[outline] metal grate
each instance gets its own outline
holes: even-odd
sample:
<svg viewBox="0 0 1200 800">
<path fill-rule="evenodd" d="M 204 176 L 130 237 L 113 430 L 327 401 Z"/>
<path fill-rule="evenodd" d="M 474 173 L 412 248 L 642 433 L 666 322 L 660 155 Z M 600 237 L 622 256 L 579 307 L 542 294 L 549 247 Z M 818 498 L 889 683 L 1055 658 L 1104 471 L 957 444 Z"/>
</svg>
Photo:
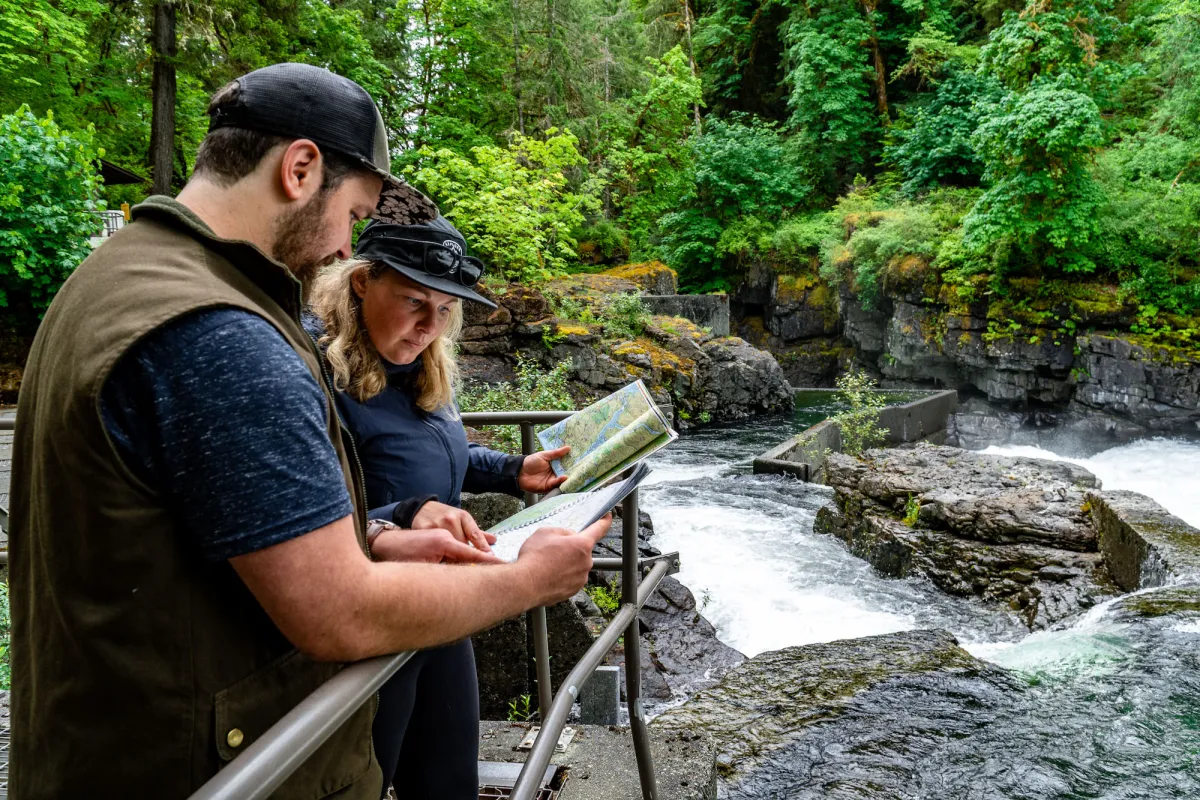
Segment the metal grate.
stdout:
<svg viewBox="0 0 1200 800">
<path fill-rule="evenodd" d="M 511 797 L 512 787 L 498 786 L 481 786 L 479 790 L 479 800 L 506 800 Z M 540 787 L 532 800 L 557 800 L 558 796 L 558 791 L 547 787 Z"/>
<path fill-rule="evenodd" d="M 8 798 L 8 773 L 10 742 L 9 728 L 0 728 L 0 798 Z"/>
</svg>

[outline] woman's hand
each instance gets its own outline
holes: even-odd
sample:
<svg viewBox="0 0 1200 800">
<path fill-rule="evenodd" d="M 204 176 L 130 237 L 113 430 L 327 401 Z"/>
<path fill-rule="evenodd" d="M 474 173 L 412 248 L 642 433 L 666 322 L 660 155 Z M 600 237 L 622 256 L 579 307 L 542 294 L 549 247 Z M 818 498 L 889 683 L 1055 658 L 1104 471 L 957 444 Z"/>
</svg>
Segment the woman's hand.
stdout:
<svg viewBox="0 0 1200 800">
<path fill-rule="evenodd" d="M 449 532 L 457 541 L 472 545 L 481 552 L 491 553 L 490 545 L 496 541 L 496 537 L 481 530 L 471 515 L 464 510 L 435 501 L 429 501 L 423 505 L 413 519 L 412 530 L 425 530 L 438 529 Z"/>
<path fill-rule="evenodd" d="M 553 450 L 543 451 L 525 457 L 518 478 L 518 487 L 523 491 L 541 493 L 545 493 L 559 486 L 567 480 L 568 476 L 557 476 L 551 466 L 551 461 L 559 459 L 570 452 L 570 447 L 562 447 Z"/>
<path fill-rule="evenodd" d="M 444 529 L 414 530 L 390 528 L 376 536 L 371 546 L 372 555 L 376 560 L 390 561 L 438 563 L 444 562 L 463 563 L 505 563 L 491 552 L 484 552 L 459 540 L 449 531 Z"/>
</svg>

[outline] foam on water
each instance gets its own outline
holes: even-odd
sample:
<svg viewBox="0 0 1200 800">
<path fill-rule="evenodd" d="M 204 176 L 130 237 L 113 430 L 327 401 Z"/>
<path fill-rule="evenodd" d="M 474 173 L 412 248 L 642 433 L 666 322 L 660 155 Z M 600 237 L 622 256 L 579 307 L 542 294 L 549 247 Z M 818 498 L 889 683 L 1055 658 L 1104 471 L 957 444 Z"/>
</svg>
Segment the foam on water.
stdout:
<svg viewBox="0 0 1200 800">
<path fill-rule="evenodd" d="M 1200 442 L 1177 439 L 1155 438 L 1135 442 L 1106 450 L 1088 458 L 1072 458 L 1035 446 L 992 446 L 981 452 L 1070 462 L 1085 467 L 1099 478 L 1104 489 L 1114 490 L 1119 489 L 1135 491 L 1151 497 L 1172 513 L 1191 525 L 1200 527 Z"/>
<path fill-rule="evenodd" d="M 764 448 L 762 430 L 711 429 L 686 436 L 652 458 L 653 470 L 642 491 L 643 507 L 652 514 L 655 525 L 654 545 L 661 550 L 681 552 L 680 580 L 692 590 L 703 613 L 714 624 L 721 639 L 747 655 L 797 645 L 882 634 L 922 627 L 947 627 L 966 641 L 1014 640 L 1025 631 L 1000 612 L 943 595 L 925 581 L 888 579 L 876 575 L 866 562 L 852 555 L 838 539 L 812 533 L 816 511 L 831 497 L 828 489 L 787 478 L 747 474 L 749 457 Z"/>
</svg>

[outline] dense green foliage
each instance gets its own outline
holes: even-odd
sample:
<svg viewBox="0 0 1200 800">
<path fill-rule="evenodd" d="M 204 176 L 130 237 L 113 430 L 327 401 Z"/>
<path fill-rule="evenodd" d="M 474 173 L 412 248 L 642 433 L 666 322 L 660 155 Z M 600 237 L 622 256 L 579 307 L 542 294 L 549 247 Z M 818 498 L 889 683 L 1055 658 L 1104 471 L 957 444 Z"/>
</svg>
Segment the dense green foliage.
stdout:
<svg viewBox="0 0 1200 800">
<path fill-rule="evenodd" d="M 488 412 L 534 410 L 575 410 L 575 403 L 568 390 L 568 375 L 572 365 L 570 360 L 560 362 L 547 372 L 534 360 L 518 356 L 515 382 L 466 387 L 459 393 L 457 400 L 461 412 Z M 520 428 L 516 426 L 496 426 L 489 431 L 493 436 L 493 443 L 498 449 L 517 454 L 521 452 Z"/>
<path fill-rule="evenodd" d="M 0 117 L 0 308 L 5 308 L 17 326 L 32 328 L 65 278 L 91 250 L 89 238 L 100 231 L 103 222 L 94 212 L 104 206 L 98 203 L 99 180 L 91 129 L 68 133 L 60 129 L 50 113 L 39 120 L 25 105 L 10 114 Z"/>
<path fill-rule="evenodd" d="M 358 80 L 379 99 L 394 138 L 396 165 L 431 193 L 504 276 L 525 281 L 628 259 L 662 258 L 678 270 L 685 291 L 729 288 L 755 259 L 805 273 L 821 262 L 826 277 L 847 282 L 869 302 L 901 285 L 932 298 L 1016 297 L 1037 283 L 1113 286 L 1154 328 L 1158 314 L 1189 315 L 1200 310 L 1200 0 L 703 0 L 243 0 L 179 5 L 176 186 L 184 180 L 205 127 L 203 108 L 207 95 L 242 71 L 286 58 L 325 65 Z M 107 0 L 0 2 L 0 114 L 26 104 L 74 132 L 93 124 L 108 159 L 145 174 L 150 122 L 149 27 L 154 3 Z M 109 202 L 127 199 L 130 190 L 108 189 Z"/>
</svg>

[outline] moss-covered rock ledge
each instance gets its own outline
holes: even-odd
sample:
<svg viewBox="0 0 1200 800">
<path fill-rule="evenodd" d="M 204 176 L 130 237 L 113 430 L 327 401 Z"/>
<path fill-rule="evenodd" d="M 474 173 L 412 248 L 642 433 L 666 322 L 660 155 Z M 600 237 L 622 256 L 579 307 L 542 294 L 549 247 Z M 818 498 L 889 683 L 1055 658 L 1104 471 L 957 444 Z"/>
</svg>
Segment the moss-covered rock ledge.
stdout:
<svg viewBox="0 0 1200 800">
<path fill-rule="evenodd" d="M 744 418 L 754 414 L 785 411 L 793 408 L 793 392 L 775 358 L 737 337 L 718 337 L 681 317 L 617 314 L 611 310 L 613 297 L 638 295 L 645 286 L 660 288 L 666 281 L 661 270 L 648 267 L 625 277 L 615 274 L 581 275 L 559 279 L 537 288 L 515 284 L 481 289 L 499 308 L 491 311 L 479 306 L 467 306 L 460 349 L 464 376 L 468 382 L 495 383 L 512 379 L 517 356 L 535 360 L 548 368 L 569 360 L 572 393 L 579 404 L 589 402 L 641 378 L 662 407 L 673 407 L 677 425 Z"/>
</svg>

